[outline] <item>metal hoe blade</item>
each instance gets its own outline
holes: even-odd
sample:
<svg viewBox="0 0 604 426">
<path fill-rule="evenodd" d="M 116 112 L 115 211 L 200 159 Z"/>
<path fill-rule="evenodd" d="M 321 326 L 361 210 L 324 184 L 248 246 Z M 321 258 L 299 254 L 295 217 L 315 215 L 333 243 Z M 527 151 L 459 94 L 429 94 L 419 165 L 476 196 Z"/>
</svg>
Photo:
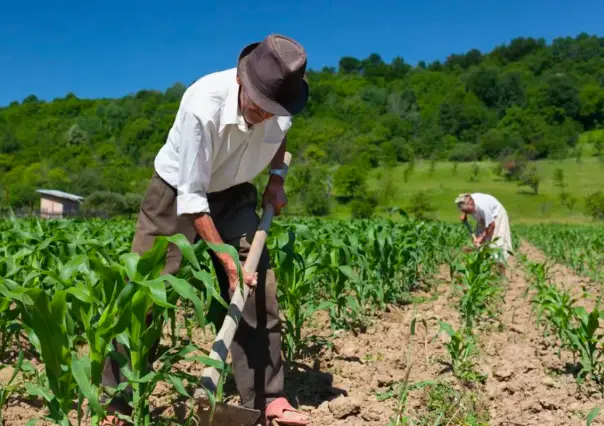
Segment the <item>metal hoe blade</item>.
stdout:
<svg viewBox="0 0 604 426">
<path fill-rule="evenodd" d="M 197 414 L 198 416 L 200 426 L 255 426 L 261 414 L 259 410 L 250 409 L 233 405 L 230 405 L 216 402 L 213 418 L 210 423 L 210 406 L 206 399 L 206 402 L 198 401 L 199 405 Z"/>
</svg>

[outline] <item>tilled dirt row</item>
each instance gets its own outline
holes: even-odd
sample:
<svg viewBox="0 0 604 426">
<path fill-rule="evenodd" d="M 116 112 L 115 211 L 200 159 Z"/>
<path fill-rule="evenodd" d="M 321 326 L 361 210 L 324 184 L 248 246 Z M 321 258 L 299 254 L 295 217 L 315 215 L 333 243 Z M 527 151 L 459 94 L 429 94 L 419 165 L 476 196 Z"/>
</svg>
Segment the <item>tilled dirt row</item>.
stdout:
<svg viewBox="0 0 604 426">
<path fill-rule="evenodd" d="M 547 346 L 531 312 L 530 294 L 525 294 L 528 284 L 521 266 L 513 260 L 506 285 L 505 305 L 498 323 L 477 334 L 480 350 L 477 369 L 488 376 L 484 384 L 463 385 L 454 377 L 447 363 L 448 357 L 444 344 L 448 338 L 438 335 L 438 318 L 457 327 L 459 319 L 447 272 L 443 269 L 438 277 L 437 298 L 430 291 L 423 295 L 426 301 L 417 305 L 418 319 L 416 333 L 411 342 L 410 324 L 414 313 L 414 306 L 394 307 L 379 315 L 362 334 L 350 331 L 331 333 L 327 316 L 318 314 L 304 331 L 306 336 L 323 336 L 333 344 L 309 348 L 310 354 L 287 366 L 286 389 L 292 403 L 312 415 L 312 425 L 350 425 L 385 426 L 397 410 L 399 385 L 410 367 L 409 383 L 416 384 L 409 393 L 405 406 L 405 414 L 417 421 L 427 420 L 430 407 L 427 395 L 428 384 L 443 383 L 461 394 L 468 393 L 474 397 L 471 404 L 460 403 L 447 416 L 441 424 L 459 424 L 463 412 L 475 412 L 489 420 L 477 424 L 500 425 L 585 425 L 585 416 L 595 406 L 604 407 L 604 398 L 596 393 L 579 392 L 572 371 L 572 360 L 567 354 L 557 357 L 555 348 Z M 42 417 L 44 410 L 30 403 L 13 398 L 5 410 L 6 425 L 24 426 L 29 419 Z M 169 415 L 174 413 L 176 395 L 164 386 L 159 386 L 152 400 L 154 406 L 167 408 L 157 410 L 158 414 Z M 580 284 L 583 280 L 567 269 L 555 277 L 571 286 Z M 539 251 L 524 242 L 520 251 L 533 260 L 541 260 Z M 201 375 L 201 365 L 182 366 L 192 374 Z M 604 413 L 601 413 L 591 425 L 604 425 Z M 195 333 L 197 343 L 210 340 Z M 411 363 L 407 358 L 410 349 Z"/>
<path fill-rule="evenodd" d="M 531 293 L 526 293 L 529 284 L 521 265 L 513 259 L 507 274 L 505 305 L 500 318 L 501 327 L 493 326 L 487 331 L 479 333 L 480 354 L 477 369 L 488 377 L 485 383 L 468 390 L 477 396 L 476 411 L 487 407 L 490 425 L 585 425 L 587 414 L 595 407 L 604 407 L 602 395 L 593 391 L 579 391 L 572 372 L 575 367 L 569 353 L 557 354 L 558 348 L 548 346 L 532 312 L 530 301 Z M 323 370 L 318 377 L 329 377 L 323 387 L 307 386 L 318 391 L 308 409 L 313 417 L 313 425 L 386 425 L 396 409 L 396 399 L 377 402 L 376 393 L 387 391 L 393 383 L 403 378 L 407 368 L 406 357 L 410 339 L 409 326 L 413 312 L 411 307 L 393 309 L 376 320 L 377 325 L 364 334 L 341 333 L 335 341 L 335 351 L 325 351 L 317 358 L 305 360 L 306 367 L 319 366 Z M 435 317 L 439 317 L 455 326 L 459 319 L 450 295 L 448 277 L 443 270 L 439 298 L 419 305 L 419 315 L 428 319 L 428 333 L 419 325 L 411 351 L 413 355 L 410 382 L 442 381 L 457 389 L 464 389 L 442 363 L 447 357 L 442 337 L 430 342 L 439 330 Z M 416 420 L 421 420 L 425 413 L 426 394 L 421 391 L 412 391 L 407 400 L 407 414 Z M 554 265 L 554 278 L 568 288 L 590 285 L 583 279 L 564 266 Z M 532 261 L 543 261 L 543 253 L 524 241 L 520 250 Z M 591 425 L 604 425 L 604 414 L 599 414 Z M 336 397 L 336 393 L 342 391 L 349 395 Z M 457 424 L 453 417 L 450 424 Z M 308 401 L 303 397 L 302 404 Z"/>
<path fill-rule="evenodd" d="M 578 392 L 575 378 L 567 371 L 571 369 L 572 360 L 569 355 L 563 352 L 561 358 L 556 355 L 557 348 L 548 346 L 536 324 L 536 319 L 532 314 L 530 302 L 531 293 L 524 295 L 528 285 L 524 271 L 518 266 L 509 271 L 509 285 L 505 298 L 505 308 L 502 318 L 504 329 L 499 332 L 495 331 L 482 338 L 484 365 L 489 374 L 485 389 L 485 393 L 489 400 L 492 425 L 518 424 L 523 425 L 585 425 L 585 417 L 594 406 L 604 407 L 604 399 L 598 393 Z M 519 250 L 534 261 L 541 260 L 534 255 L 540 253 L 532 246 L 524 242 Z M 556 279 L 566 280 L 571 283 L 581 282 L 580 278 L 567 269 L 565 275 L 556 274 Z M 601 414 L 592 424 L 604 424 L 604 418 Z"/>
</svg>

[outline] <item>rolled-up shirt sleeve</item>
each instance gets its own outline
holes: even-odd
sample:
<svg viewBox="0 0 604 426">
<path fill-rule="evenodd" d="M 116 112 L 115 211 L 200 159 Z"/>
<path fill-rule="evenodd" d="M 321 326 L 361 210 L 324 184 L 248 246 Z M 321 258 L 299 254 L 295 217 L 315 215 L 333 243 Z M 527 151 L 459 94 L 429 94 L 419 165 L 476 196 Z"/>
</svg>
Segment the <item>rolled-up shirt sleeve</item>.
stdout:
<svg viewBox="0 0 604 426">
<path fill-rule="evenodd" d="M 204 122 L 197 116 L 189 112 L 182 112 L 180 122 L 179 166 L 177 192 L 177 215 L 205 213 L 209 213 L 209 205 L 207 199 L 207 195 L 212 169 L 212 145 L 210 127 L 212 122 Z"/>
</svg>

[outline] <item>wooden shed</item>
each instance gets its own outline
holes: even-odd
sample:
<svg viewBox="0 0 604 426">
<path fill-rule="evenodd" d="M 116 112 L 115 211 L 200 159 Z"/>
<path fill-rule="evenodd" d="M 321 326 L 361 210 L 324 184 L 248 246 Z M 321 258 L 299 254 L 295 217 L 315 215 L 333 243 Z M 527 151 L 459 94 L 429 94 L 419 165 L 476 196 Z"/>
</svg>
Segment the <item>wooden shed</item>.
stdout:
<svg viewBox="0 0 604 426">
<path fill-rule="evenodd" d="M 37 192 L 41 194 L 40 205 L 40 217 L 48 219 L 61 219 L 65 217 L 74 216 L 78 215 L 80 211 L 80 206 L 84 197 L 57 190 L 52 190 L 38 189 Z"/>
</svg>

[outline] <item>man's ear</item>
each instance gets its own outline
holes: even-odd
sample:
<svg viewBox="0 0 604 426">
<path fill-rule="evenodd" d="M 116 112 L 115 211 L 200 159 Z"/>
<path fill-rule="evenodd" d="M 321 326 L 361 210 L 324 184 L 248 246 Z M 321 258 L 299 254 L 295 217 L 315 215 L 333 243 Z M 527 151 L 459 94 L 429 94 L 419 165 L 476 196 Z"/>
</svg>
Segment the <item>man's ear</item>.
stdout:
<svg viewBox="0 0 604 426">
<path fill-rule="evenodd" d="M 237 84 L 240 85 L 241 85 L 241 83 L 239 75 L 237 75 L 236 78 Z"/>
</svg>

